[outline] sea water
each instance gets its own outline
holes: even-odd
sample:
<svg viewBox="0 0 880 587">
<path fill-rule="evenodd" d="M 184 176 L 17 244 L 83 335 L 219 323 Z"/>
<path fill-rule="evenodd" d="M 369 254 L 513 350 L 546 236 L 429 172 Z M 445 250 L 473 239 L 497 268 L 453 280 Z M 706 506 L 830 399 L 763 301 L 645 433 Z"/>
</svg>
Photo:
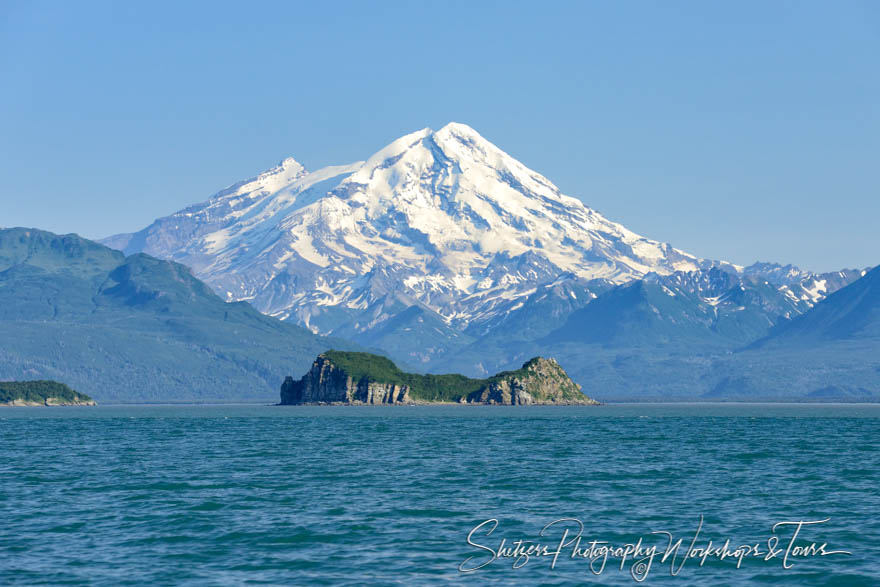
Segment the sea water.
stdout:
<svg viewBox="0 0 880 587">
<path fill-rule="evenodd" d="M 440 584 L 620 584 L 747 585 L 764 583 L 798 585 L 880 585 L 880 405 L 689 405 L 610 405 L 595 407 L 456 407 L 113 406 L 90 408 L 9 408 L 0 410 L 0 584 L 279 584 L 283 585 Z"/>
</svg>

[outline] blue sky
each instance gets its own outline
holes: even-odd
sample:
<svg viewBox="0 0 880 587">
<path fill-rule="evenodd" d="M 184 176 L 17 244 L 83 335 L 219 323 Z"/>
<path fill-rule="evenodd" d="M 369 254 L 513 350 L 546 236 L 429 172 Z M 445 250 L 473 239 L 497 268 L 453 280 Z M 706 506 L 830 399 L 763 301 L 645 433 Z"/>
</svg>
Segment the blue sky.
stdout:
<svg viewBox="0 0 880 587">
<path fill-rule="evenodd" d="M 880 264 L 880 176 L 880 3 L 864 2 L 284 2 L 222 3 L 6 2 L 0 3 L 0 226 L 24 225 L 97 237 L 135 229 L 293 156 L 311 168 L 363 159 L 403 133 L 462 121 L 596 210 L 640 233 L 705 257 L 748 263 L 758 260 L 792 262 L 815 271 Z"/>
</svg>

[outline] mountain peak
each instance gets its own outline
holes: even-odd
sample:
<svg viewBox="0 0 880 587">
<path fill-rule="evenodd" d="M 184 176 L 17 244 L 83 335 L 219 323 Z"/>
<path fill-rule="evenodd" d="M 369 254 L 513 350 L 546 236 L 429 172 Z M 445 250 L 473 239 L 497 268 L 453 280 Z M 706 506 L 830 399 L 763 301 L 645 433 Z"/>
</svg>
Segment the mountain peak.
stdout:
<svg viewBox="0 0 880 587">
<path fill-rule="evenodd" d="M 436 145 L 449 158 L 455 160 L 469 160 L 481 165 L 486 165 L 495 169 L 518 172 L 524 171 L 533 175 L 538 176 L 469 126 L 461 123 L 450 122 L 439 130 L 432 133 L 431 137 Z M 545 183 L 551 183 L 544 178 Z"/>
<path fill-rule="evenodd" d="M 278 164 L 277 168 L 284 170 L 289 170 L 304 171 L 306 170 L 305 166 L 298 162 L 295 158 L 291 157 L 287 157 Z"/>
<path fill-rule="evenodd" d="M 378 151 L 365 162 L 363 175 L 372 175 L 376 172 L 371 170 L 389 168 L 405 157 L 408 165 L 418 167 L 425 165 L 432 166 L 439 164 L 438 159 L 449 162 L 476 159 L 494 166 L 499 164 L 502 157 L 511 161 L 515 161 L 500 149 L 482 136 L 475 130 L 466 124 L 450 122 L 437 131 L 427 127 L 399 137 Z"/>
<path fill-rule="evenodd" d="M 448 123 L 434 133 L 438 135 L 456 135 L 466 137 L 473 137 L 485 140 L 478 132 L 467 124 L 455 122 L 454 121 Z"/>
<path fill-rule="evenodd" d="M 230 300 L 249 300 L 263 312 L 296 320 L 322 332 L 335 332 L 341 325 L 377 324 L 415 303 L 438 314 L 447 322 L 462 325 L 491 316 L 497 307 L 534 292 L 535 288 L 564 274 L 619 283 L 637 279 L 652 271 L 662 274 L 696 269 L 706 262 L 661 243 L 643 238 L 585 206 L 580 200 L 564 195 L 553 183 L 500 149 L 466 124 L 451 122 L 436 131 L 426 127 L 393 140 L 362 163 L 308 173 L 295 159 L 286 159 L 276 168 L 222 192 L 214 200 L 159 220 L 129 241 L 126 252 L 142 251 L 183 262 Z"/>
</svg>

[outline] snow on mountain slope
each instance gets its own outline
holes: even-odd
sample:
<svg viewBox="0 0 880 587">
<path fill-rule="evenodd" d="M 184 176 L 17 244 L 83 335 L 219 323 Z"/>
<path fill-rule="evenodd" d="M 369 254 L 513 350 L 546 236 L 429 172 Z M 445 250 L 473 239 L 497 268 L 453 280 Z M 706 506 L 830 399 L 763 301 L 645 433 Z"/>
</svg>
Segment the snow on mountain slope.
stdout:
<svg viewBox="0 0 880 587">
<path fill-rule="evenodd" d="M 563 193 L 547 179 L 512 158 L 466 125 L 451 123 L 437 131 L 425 129 L 401 137 L 361 163 L 308 172 L 292 158 L 251 180 L 226 189 L 206 201 L 161 219 L 138 233 L 108 238 L 102 242 L 129 252 L 143 252 L 184 263 L 230 300 L 247 300 L 265 313 L 295 320 L 322 334 L 340 329 L 364 331 L 413 305 L 437 312 L 449 325 L 462 329 L 476 321 L 486 321 L 565 273 L 580 279 L 623 283 L 653 273 L 662 275 L 720 266 L 738 273 L 733 265 L 705 261 L 661 243 L 641 237 Z"/>
</svg>

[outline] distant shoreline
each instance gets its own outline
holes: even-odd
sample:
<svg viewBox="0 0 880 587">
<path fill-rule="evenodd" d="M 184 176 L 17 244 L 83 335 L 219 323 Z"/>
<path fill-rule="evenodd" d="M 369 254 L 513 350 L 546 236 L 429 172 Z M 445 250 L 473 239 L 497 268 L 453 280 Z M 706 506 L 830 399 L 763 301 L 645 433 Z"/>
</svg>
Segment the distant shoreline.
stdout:
<svg viewBox="0 0 880 587">
<path fill-rule="evenodd" d="M 457 402 L 408 404 L 347 404 L 349 403 L 283 405 L 278 403 L 264 402 L 221 402 L 175 403 L 168 402 L 154 403 L 145 402 L 127 403 L 111 403 L 103 402 L 94 406 L 70 405 L 56 405 L 46 406 L 42 404 L 32 406 L 28 405 L 13 406 L 0 403 L 0 407 L 54 407 L 58 408 L 71 407 L 119 408 L 126 407 L 188 407 L 192 408 L 205 407 L 282 407 L 286 408 L 331 407 L 373 408 L 392 407 L 396 408 L 417 407 L 441 407 L 456 406 L 477 408 L 482 407 L 497 408 L 586 408 L 632 406 L 723 406 L 746 405 L 777 406 L 880 406 L 880 402 L 814 402 L 758 401 L 725 401 L 701 402 L 684 400 L 682 401 L 654 402 L 642 401 L 616 401 L 602 402 L 598 405 L 558 404 L 525 405 L 521 406 L 482 404 L 462 404 Z"/>
</svg>

